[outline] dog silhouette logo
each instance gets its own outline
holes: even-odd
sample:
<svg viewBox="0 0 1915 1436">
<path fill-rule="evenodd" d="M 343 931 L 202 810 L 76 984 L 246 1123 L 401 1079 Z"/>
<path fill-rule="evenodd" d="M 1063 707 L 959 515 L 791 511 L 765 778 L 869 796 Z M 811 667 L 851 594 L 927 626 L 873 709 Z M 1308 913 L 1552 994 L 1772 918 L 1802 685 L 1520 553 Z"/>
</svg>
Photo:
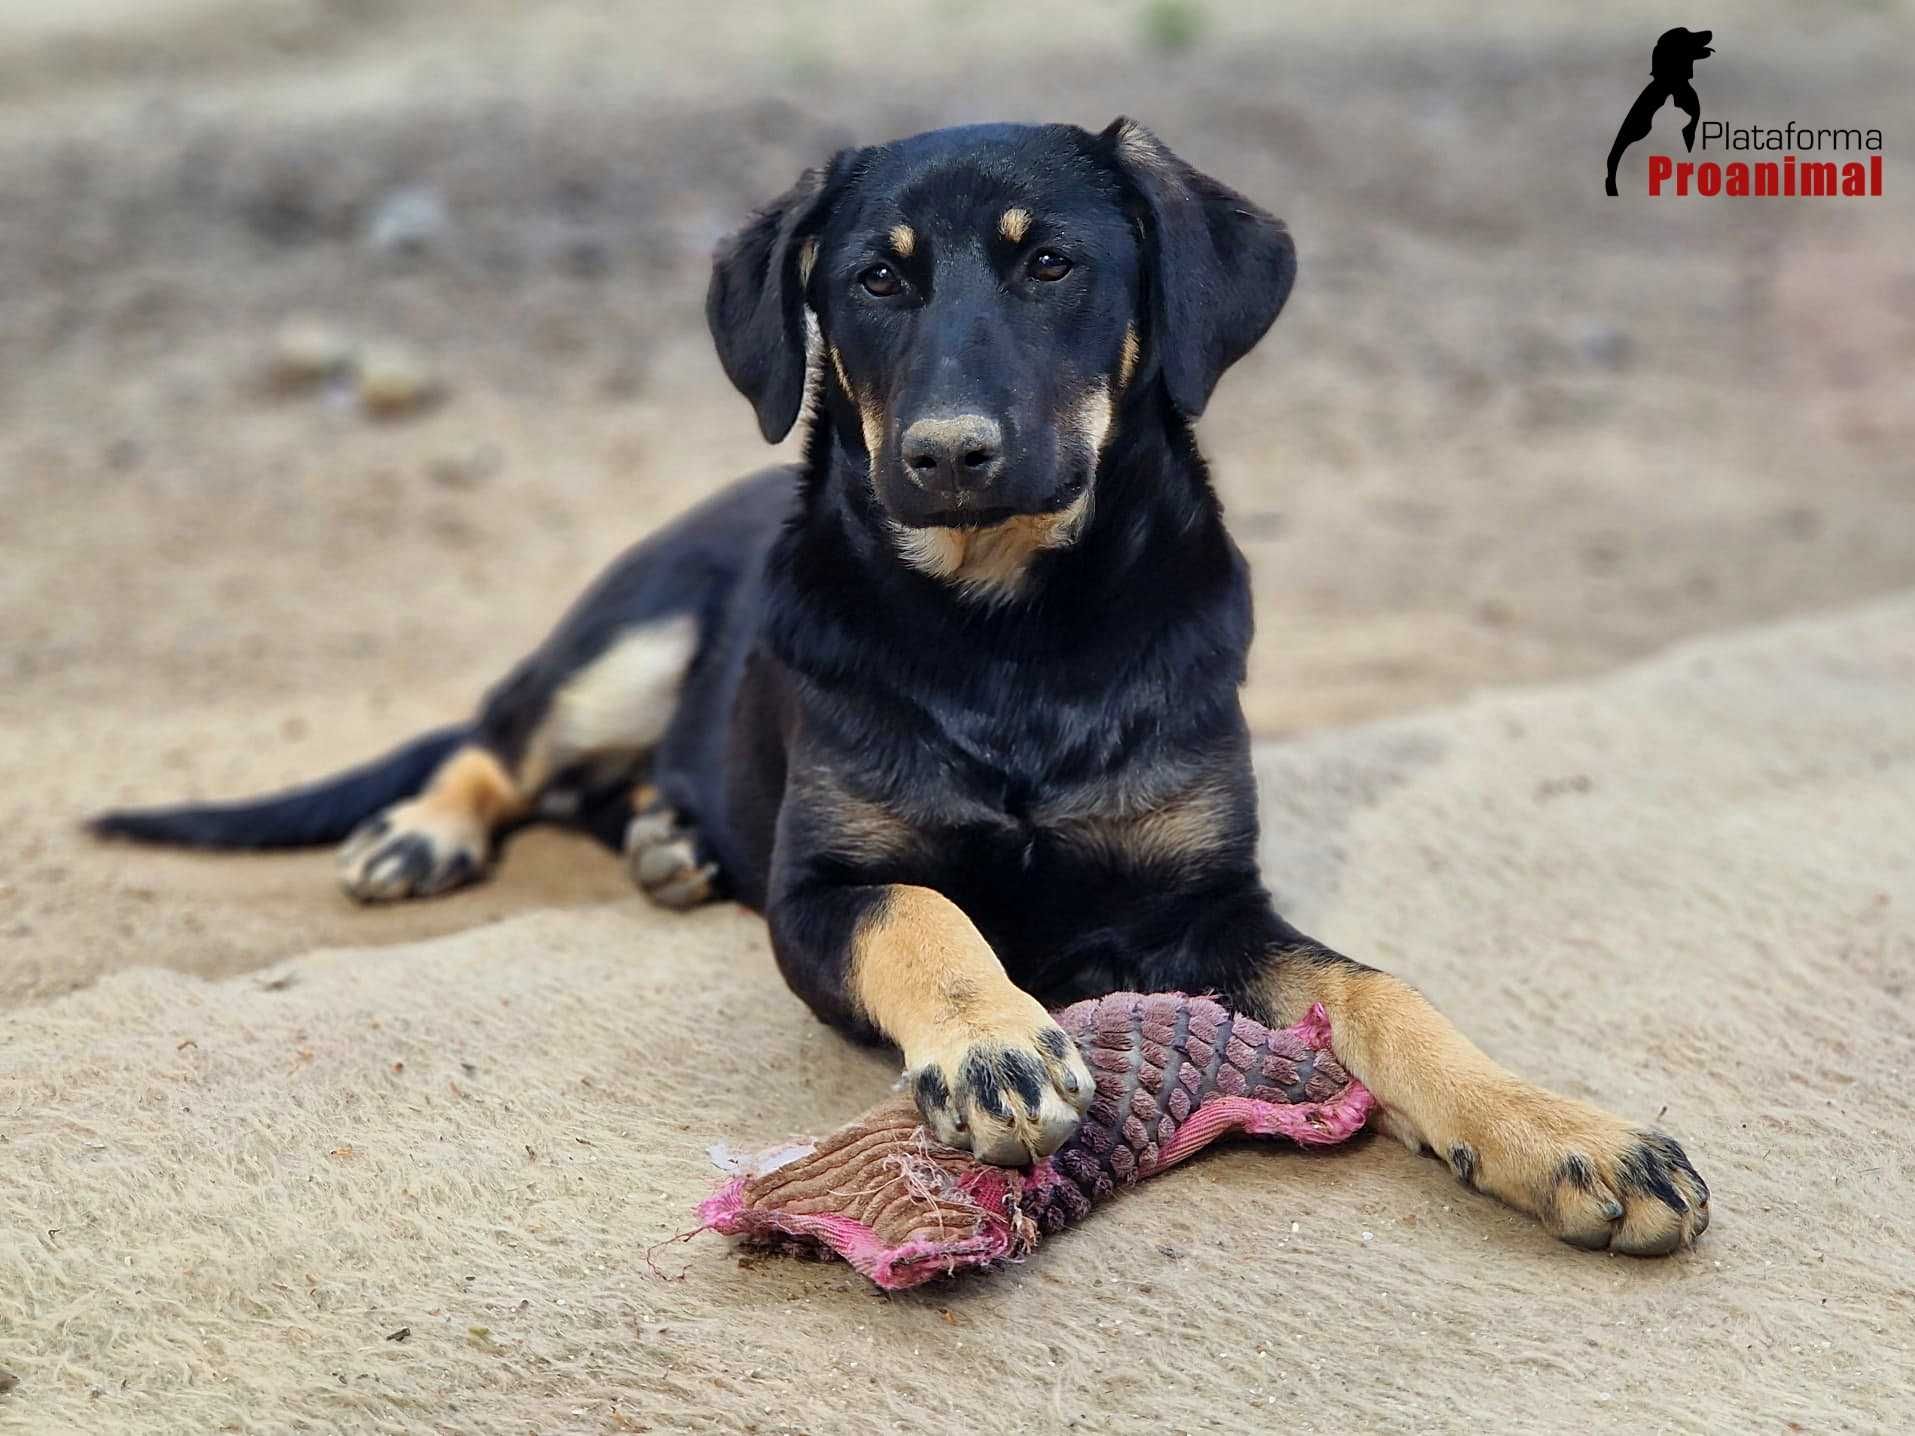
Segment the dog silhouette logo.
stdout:
<svg viewBox="0 0 1915 1436">
<path fill-rule="evenodd" d="M 1617 196 L 1617 168 L 1625 152 L 1632 144 L 1650 135 L 1654 118 L 1665 102 L 1672 101 L 1690 117 L 1682 132 L 1685 145 L 1692 152 L 1701 114 L 1701 104 L 1692 83 L 1695 62 L 1712 54 L 1712 30 L 1692 31 L 1678 26 L 1661 34 L 1652 51 L 1650 82 L 1640 93 L 1621 124 L 1607 159 L 1606 194 Z"/>
</svg>

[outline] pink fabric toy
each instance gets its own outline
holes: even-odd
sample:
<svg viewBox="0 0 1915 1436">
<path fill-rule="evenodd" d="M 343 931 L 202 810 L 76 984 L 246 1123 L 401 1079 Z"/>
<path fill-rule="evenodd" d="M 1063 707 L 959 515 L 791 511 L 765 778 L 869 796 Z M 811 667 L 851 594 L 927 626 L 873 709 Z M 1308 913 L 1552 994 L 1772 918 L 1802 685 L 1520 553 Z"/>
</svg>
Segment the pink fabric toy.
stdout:
<svg viewBox="0 0 1915 1436">
<path fill-rule="evenodd" d="M 1120 993 L 1075 1004 L 1057 1018 L 1075 1036 L 1096 1078 L 1097 1094 L 1078 1132 L 1054 1155 L 1026 1169 L 997 1168 L 938 1142 L 922 1127 L 910 1096 L 900 1092 L 829 1137 L 768 1152 L 697 1207 L 702 1228 L 801 1253 L 840 1256 L 885 1290 L 909 1289 L 933 1278 L 1028 1255 L 1043 1234 L 1060 1230 L 1120 1189 L 1169 1167 L 1230 1133 L 1281 1137 L 1312 1146 L 1341 1142 L 1363 1127 L 1374 1106 L 1370 1093 L 1338 1064 L 1330 1050 L 1330 1024 L 1320 1005 L 1295 1027 L 1274 1031 L 1205 997 Z"/>
</svg>

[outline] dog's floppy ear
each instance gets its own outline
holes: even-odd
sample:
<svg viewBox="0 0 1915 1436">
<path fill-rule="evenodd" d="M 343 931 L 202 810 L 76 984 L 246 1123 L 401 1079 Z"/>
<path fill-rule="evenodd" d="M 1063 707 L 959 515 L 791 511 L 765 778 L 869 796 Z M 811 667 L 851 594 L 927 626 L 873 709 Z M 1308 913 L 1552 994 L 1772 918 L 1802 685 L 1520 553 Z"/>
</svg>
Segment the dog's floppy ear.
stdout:
<svg viewBox="0 0 1915 1436">
<path fill-rule="evenodd" d="M 807 170 L 793 187 L 716 248 L 706 303 L 706 316 L 721 364 L 731 381 L 754 405 L 762 435 L 773 444 L 783 439 L 798 418 L 806 378 L 807 346 L 804 306 L 814 250 L 812 236 L 823 221 L 830 193 L 846 156 L 840 155 L 827 168 Z"/>
<path fill-rule="evenodd" d="M 1171 401 L 1189 419 L 1200 415 L 1222 373 L 1255 346 L 1275 320 L 1291 290 L 1296 274 L 1296 249 L 1284 225 L 1252 202 L 1181 160 L 1140 124 L 1120 117 L 1097 137 L 1135 197 L 1146 232 L 1147 280 L 1150 296 L 1150 354 L 1161 366 Z"/>
</svg>

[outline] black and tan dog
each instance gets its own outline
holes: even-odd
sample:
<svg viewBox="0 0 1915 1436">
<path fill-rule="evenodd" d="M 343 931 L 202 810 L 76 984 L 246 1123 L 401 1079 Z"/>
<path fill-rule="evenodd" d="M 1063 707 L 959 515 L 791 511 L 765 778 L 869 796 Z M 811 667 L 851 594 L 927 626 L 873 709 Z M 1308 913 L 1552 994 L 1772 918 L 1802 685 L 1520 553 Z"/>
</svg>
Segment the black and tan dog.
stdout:
<svg viewBox="0 0 1915 1436">
<path fill-rule="evenodd" d="M 963 128 L 843 153 L 796 184 L 719 252 L 707 312 L 722 363 L 775 442 L 797 422 L 809 379 L 816 391 L 803 463 L 745 479 L 621 558 L 463 726 L 426 736 L 367 768 L 260 803 L 105 815 L 100 832 L 210 846 L 259 847 L 337 840 L 346 891 L 368 901 L 424 896 L 479 878 L 504 832 L 534 818 L 566 818 L 622 844 L 641 887 L 672 907 L 725 893 L 764 913 L 788 983 L 825 1020 L 900 1046 L 924 1115 L 942 1137 L 1006 1164 L 1053 1151 L 1073 1128 L 1092 1088 L 1083 1062 L 1045 1007 L 1120 988 L 1210 991 L 1264 1020 L 1289 1023 L 1320 1001 L 1332 1016 L 1340 1057 L 1378 1096 L 1390 1132 L 1579 1246 L 1666 1254 L 1708 1225 L 1707 1189 L 1675 1141 L 1525 1082 L 1491 1062 L 1405 983 L 1331 952 L 1282 920 L 1260 881 L 1250 745 L 1238 697 L 1252 625 L 1245 563 L 1225 529 L 1191 430 L 1221 374 L 1256 344 L 1283 306 L 1296 269 L 1290 235 L 1265 212 L 1122 120 L 1096 135 L 1071 126 Z"/>
</svg>

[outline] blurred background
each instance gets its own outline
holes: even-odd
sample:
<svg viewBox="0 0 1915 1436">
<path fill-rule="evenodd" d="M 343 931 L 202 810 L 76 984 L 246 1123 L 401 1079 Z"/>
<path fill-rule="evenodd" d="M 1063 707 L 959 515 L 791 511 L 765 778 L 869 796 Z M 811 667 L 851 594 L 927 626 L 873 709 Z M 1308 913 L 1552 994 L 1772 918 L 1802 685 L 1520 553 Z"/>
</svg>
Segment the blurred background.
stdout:
<svg viewBox="0 0 1915 1436">
<path fill-rule="evenodd" d="M 1660 5 L 1242 5 L 1213 0 L 1098 0 L 999 7 L 956 0 L 679 6 L 588 0 L 0 0 L 0 1002 L 59 992 L 130 961 L 234 972 L 322 942 L 400 940 L 536 906 L 625 894 L 618 866 L 558 834 L 529 837 L 497 882 L 451 900 L 367 915 L 336 896 L 325 855 L 216 860 L 88 845 L 74 823 L 105 802 L 231 795 L 319 774 L 463 712 L 618 549 L 769 454 L 710 353 L 701 307 L 713 241 L 836 147 L 974 119 L 1143 120 L 1183 154 L 1287 218 L 1300 242 L 1302 279 L 1276 330 L 1223 384 L 1201 431 L 1259 594 L 1251 721 L 1272 738 L 1613 666 L 1692 634 L 1821 609 L 1915 582 L 1915 256 L 1910 253 L 1910 5 L 1746 5 L 1687 15 Z M 1646 153 L 1680 146 L 1673 109 L 1624 164 L 1624 199 L 1603 198 L 1603 158 L 1663 28 L 1716 28 L 1696 81 L 1709 119 L 1879 126 L 1888 136 L 1884 199 L 1650 202 L 1641 192 Z"/>
</svg>

